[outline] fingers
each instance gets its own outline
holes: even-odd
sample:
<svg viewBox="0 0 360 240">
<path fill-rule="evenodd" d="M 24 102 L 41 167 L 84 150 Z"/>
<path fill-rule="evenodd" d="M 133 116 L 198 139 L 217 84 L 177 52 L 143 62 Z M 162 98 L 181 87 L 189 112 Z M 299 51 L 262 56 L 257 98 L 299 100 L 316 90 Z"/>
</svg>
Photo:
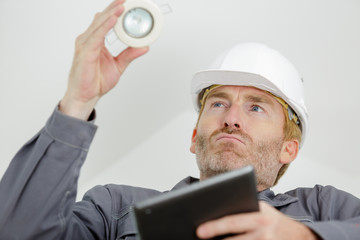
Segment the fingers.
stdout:
<svg viewBox="0 0 360 240">
<path fill-rule="evenodd" d="M 286 236 L 285 232 L 292 229 L 301 229 L 301 233 L 307 232 L 301 224 L 287 217 L 265 202 L 259 201 L 260 211 L 256 212 L 239 214 L 232 215 L 204 223 L 198 227 L 196 232 L 199 238 L 203 239 L 207 239 L 219 236 L 231 234 L 235 234 L 237 236 L 230 236 L 224 239 L 229 240 L 262 239 L 283 239 L 278 236 Z M 304 239 L 302 238 L 293 238 L 296 239 Z"/>
<path fill-rule="evenodd" d="M 122 73 L 124 72 L 126 68 L 132 61 L 148 52 L 149 48 L 149 47 L 140 48 L 136 48 L 128 47 L 115 58 L 115 59 L 119 72 Z"/>
<path fill-rule="evenodd" d="M 123 4 L 124 0 L 115 0 L 105 9 L 100 13 L 96 14 L 93 21 L 85 32 L 78 37 L 76 43 L 77 47 L 80 48 L 87 43 L 90 43 L 86 46 L 95 49 L 99 46 L 99 44 L 103 45 L 104 40 L 105 36 L 114 25 L 115 25 L 118 18 L 122 13 L 124 9 Z"/>
<path fill-rule="evenodd" d="M 219 219 L 207 222 L 199 226 L 197 230 L 197 235 L 202 239 L 206 239 L 218 236 L 229 234 L 240 234 L 249 232 L 258 227 L 259 222 L 258 221 L 258 213 L 247 213 L 243 214 L 239 214 L 227 216 Z M 235 239 L 230 237 L 229 239 Z"/>
<path fill-rule="evenodd" d="M 97 28 L 111 16 L 114 15 L 118 17 L 121 15 L 123 9 L 123 5 L 124 0 L 115 0 L 100 13 L 98 13 L 96 14 L 92 23 L 88 28 L 86 32 L 91 35 Z"/>
<path fill-rule="evenodd" d="M 98 27 L 88 38 L 83 44 L 84 49 L 85 49 L 90 52 L 96 51 L 98 54 L 105 45 L 104 42 L 105 36 L 110 30 L 116 24 L 117 18 L 116 16 L 110 16 L 107 20 Z"/>
</svg>

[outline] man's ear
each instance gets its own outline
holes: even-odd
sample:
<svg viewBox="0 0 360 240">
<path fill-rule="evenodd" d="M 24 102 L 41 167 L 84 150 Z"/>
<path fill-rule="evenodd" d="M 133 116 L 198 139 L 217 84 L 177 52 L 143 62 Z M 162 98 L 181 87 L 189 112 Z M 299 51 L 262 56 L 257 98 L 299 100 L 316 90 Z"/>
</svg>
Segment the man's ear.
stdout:
<svg viewBox="0 0 360 240">
<path fill-rule="evenodd" d="M 191 152 L 195 154 L 195 148 L 196 142 L 197 130 L 195 127 L 193 130 L 192 138 L 191 142 L 190 151 Z"/>
<path fill-rule="evenodd" d="M 290 164 L 297 156 L 299 149 L 299 144 L 298 140 L 294 139 L 295 140 L 284 141 L 282 148 L 282 151 L 280 157 L 280 163 L 285 164 Z"/>
</svg>

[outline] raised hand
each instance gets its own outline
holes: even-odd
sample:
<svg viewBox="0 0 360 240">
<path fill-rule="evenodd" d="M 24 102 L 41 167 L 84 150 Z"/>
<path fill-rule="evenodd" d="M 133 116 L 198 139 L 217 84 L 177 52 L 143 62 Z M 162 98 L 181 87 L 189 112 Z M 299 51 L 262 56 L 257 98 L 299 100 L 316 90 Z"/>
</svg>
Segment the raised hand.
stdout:
<svg viewBox="0 0 360 240">
<path fill-rule="evenodd" d="M 69 76 L 68 87 L 64 97 L 60 103 L 60 111 L 68 115 L 81 119 L 86 120 L 89 116 L 98 100 L 105 94 L 111 90 L 118 82 L 122 74 L 130 62 L 144 54 L 148 51 L 148 47 L 142 48 L 132 48 L 130 47 L 126 49 L 116 57 L 113 57 L 106 48 L 104 42 L 105 36 L 116 23 L 119 16 L 123 13 L 124 9 L 123 4 L 124 0 L 116 0 L 101 12 L 96 14 L 93 21 L 86 31 L 77 37 L 75 47 L 75 53 L 72 66 Z"/>
</svg>

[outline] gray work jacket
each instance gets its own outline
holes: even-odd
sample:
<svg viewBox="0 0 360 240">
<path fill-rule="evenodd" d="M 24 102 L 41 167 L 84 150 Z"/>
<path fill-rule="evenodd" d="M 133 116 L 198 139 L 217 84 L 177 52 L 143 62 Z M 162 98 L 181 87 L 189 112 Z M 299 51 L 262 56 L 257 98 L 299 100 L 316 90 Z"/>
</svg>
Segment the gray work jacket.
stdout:
<svg viewBox="0 0 360 240">
<path fill-rule="evenodd" d="M 87 192 L 82 201 L 75 203 L 78 176 L 97 128 L 93 123 L 79 120 L 66 116 L 55 110 L 42 130 L 20 149 L 10 164 L 0 183 L 0 240 L 23 239 L 106 239 L 136 239 L 136 231 L 129 210 L 132 203 L 164 193 L 154 190 L 115 184 L 97 186 Z M 259 200 L 265 201 L 290 217 L 305 224 L 324 239 L 342 240 L 349 239 L 360 239 L 360 200 L 352 195 L 329 186 L 325 187 L 317 186 L 313 188 L 299 188 L 286 193 L 276 195 L 269 189 L 258 193 Z M 188 177 L 177 184 L 173 189 L 185 187 L 198 179 Z"/>
</svg>

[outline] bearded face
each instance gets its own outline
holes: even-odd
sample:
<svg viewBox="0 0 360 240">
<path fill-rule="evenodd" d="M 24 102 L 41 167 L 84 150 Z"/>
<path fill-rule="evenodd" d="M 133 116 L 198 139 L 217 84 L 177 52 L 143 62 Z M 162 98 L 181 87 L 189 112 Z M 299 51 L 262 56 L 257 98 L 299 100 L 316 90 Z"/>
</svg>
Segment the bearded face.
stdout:
<svg viewBox="0 0 360 240">
<path fill-rule="evenodd" d="M 281 167 L 289 158 L 284 158 L 285 155 L 284 150 L 288 149 L 283 139 L 284 114 L 281 105 L 269 94 L 261 90 L 249 87 L 231 86 L 223 86 L 211 91 L 208 96 L 206 101 L 197 126 L 194 131 L 191 151 L 196 154 L 197 163 L 200 171 L 200 178 L 205 179 L 222 173 L 249 165 L 253 166 L 257 176 L 258 188 L 263 189 L 272 186 Z"/>
<path fill-rule="evenodd" d="M 273 139 L 263 140 L 255 142 L 247 135 L 238 130 L 227 127 L 216 131 L 209 136 L 198 134 L 196 145 L 196 157 L 198 166 L 202 176 L 206 178 L 230 171 L 239 168 L 249 165 L 253 166 L 256 172 L 258 185 L 269 187 L 273 184 L 279 170 L 279 165 L 278 161 L 283 143 L 282 139 Z M 238 148 L 236 142 L 232 141 L 221 140 L 222 136 L 232 137 L 240 139 L 246 144 L 247 148 Z"/>
</svg>

